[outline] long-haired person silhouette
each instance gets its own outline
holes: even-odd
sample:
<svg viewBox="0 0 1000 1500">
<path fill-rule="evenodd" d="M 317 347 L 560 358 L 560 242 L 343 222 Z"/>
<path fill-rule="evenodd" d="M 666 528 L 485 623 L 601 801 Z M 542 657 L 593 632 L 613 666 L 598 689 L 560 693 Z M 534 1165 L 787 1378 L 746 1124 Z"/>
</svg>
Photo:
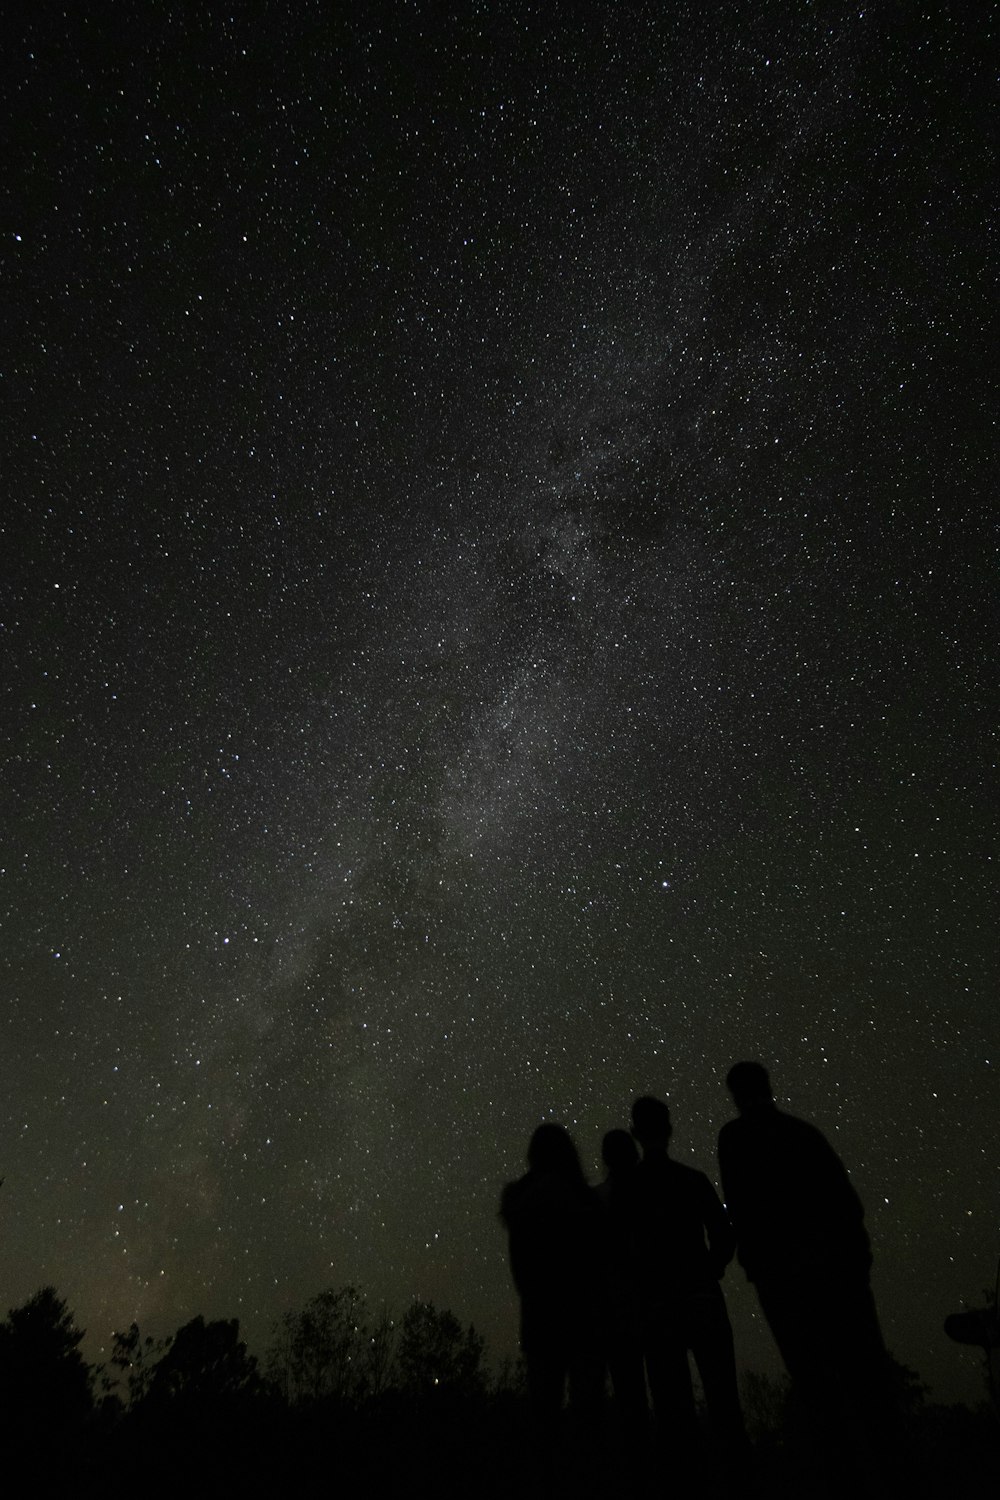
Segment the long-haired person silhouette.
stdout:
<svg viewBox="0 0 1000 1500">
<path fill-rule="evenodd" d="M 503 1189 L 500 1212 L 508 1232 L 512 1275 L 521 1303 L 521 1337 L 536 1441 L 543 1465 L 552 1463 L 565 1395 L 582 1434 L 595 1436 L 603 1395 L 607 1289 L 604 1214 L 594 1191 L 588 1187 L 573 1140 L 563 1126 L 548 1121 L 535 1130 L 528 1145 L 526 1174 Z"/>
</svg>

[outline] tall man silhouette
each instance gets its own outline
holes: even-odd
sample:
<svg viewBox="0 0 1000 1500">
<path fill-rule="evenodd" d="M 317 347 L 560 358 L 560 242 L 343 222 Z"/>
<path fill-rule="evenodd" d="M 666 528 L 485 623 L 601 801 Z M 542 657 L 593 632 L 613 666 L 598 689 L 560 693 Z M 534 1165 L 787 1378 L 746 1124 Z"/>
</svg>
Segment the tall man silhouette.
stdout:
<svg viewBox="0 0 1000 1500">
<path fill-rule="evenodd" d="M 667 1148 L 673 1130 L 669 1110 L 664 1102 L 648 1096 L 636 1100 L 632 1108 L 632 1132 L 642 1147 L 643 1159 L 630 1175 L 621 1197 L 631 1234 L 640 1319 L 640 1339 L 657 1427 L 664 1442 L 664 1460 L 679 1480 L 694 1478 L 697 1463 L 695 1411 L 688 1355 L 693 1354 L 701 1378 L 710 1425 L 722 1448 L 733 1482 L 739 1481 L 746 1456 L 746 1442 L 737 1387 L 732 1332 L 719 1281 L 734 1253 L 734 1237 L 726 1213 L 706 1175 L 669 1157 Z"/>
<path fill-rule="evenodd" d="M 766 1069 L 757 1062 L 739 1062 L 730 1071 L 726 1081 L 740 1116 L 724 1125 L 719 1137 L 719 1163 L 724 1195 L 737 1238 L 737 1257 L 756 1289 L 760 1304 L 795 1388 L 830 1437 L 845 1425 L 871 1457 L 884 1432 L 886 1356 L 869 1282 L 872 1256 L 861 1203 L 839 1158 L 817 1127 L 777 1109 Z"/>
</svg>

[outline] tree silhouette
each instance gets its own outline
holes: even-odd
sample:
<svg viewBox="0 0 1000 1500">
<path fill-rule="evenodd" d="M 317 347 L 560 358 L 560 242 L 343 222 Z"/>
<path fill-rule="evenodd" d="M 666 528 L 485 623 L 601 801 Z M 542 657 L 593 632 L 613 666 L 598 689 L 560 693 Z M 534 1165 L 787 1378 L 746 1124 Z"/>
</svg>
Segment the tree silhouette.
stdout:
<svg viewBox="0 0 1000 1500">
<path fill-rule="evenodd" d="M 982 1350 L 985 1362 L 984 1373 L 987 1389 L 997 1414 L 1000 1415 L 1000 1264 L 998 1264 L 996 1283 L 992 1289 L 984 1289 L 981 1307 L 968 1308 L 962 1312 L 949 1315 L 944 1321 L 944 1329 L 948 1336 L 958 1343 L 977 1347 Z"/>
<path fill-rule="evenodd" d="M 396 1323 L 387 1306 L 383 1306 L 374 1323 L 367 1329 L 366 1366 L 369 1395 L 378 1398 L 390 1386 L 394 1375 L 396 1362 L 395 1349 L 397 1333 Z"/>
<path fill-rule="evenodd" d="M 34 1294 L 22 1307 L 11 1309 L 0 1327 L 0 1405 L 14 1445 L 31 1444 L 43 1434 L 64 1435 L 81 1426 L 93 1410 L 91 1370 L 78 1349 L 84 1332 L 77 1328 L 65 1301 L 59 1298 L 54 1288 L 47 1285 Z"/>
<path fill-rule="evenodd" d="M 481 1393 L 484 1387 L 482 1364 L 484 1341 L 470 1324 L 465 1331 L 450 1310 L 438 1311 L 432 1303 L 415 1302 L 408 1308 L 401 1321 L 397 1357 L 402 1386 L 409 1394 L 425 1394 L 437 1391 L 447 1391 L 471 1395 Z"/>
<path fill-rule="evenodd" d="M 291 1403 L 332 1399 L 355 1401 L 365 1395 L 372 1385 L 372 1350 L 382 1355 L 381 1343 L 375 1344 L 367 1322 L 367 1307 L 363 1295 L 352 1285 L 337 1290 L 330 1288 L 315 1295 L 301 1311 L 286 1313 L 276 1326 L 277 1341 L 268 1352 L 268 1371 Z"/>
<path fill-rule="evenodd" d="M 246 1344 L 240 1340 L 238 1319 L 207 1322 L 199 1315 L 179 1329 L 149 1375 L 143 1401 L 156 1406 L 173 1403 L 209 1406 L 259 1394 L 262 1388 L 256 1357 L 247 1353 Z"/>
<path fill-rule="evenodd" d="M 155 1340 L 150 1336 L 142 1337 L 137 1323 L 133 1322 L 127 1332 L 115 1332 L 109 1364 L 120 1373 L 115 1377 L 104 1377 L 103 1384 L 106 1390 L 117 1397 L 125 1407 L 135 1406 L 146 1396 L 156 1365 L 170 1346 L 172 1339 Z M 127 1398 L 123 1401 L 118 1389 L 123 1384 Z"/>
</svg>

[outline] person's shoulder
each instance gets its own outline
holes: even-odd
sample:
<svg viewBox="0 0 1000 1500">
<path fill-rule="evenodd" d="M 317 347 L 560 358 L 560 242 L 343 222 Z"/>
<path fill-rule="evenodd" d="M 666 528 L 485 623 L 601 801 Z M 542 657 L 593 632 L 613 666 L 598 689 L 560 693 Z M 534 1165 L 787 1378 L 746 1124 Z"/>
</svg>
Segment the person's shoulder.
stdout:
<svg viewBox="0 0 1000 1500">
<path fill-rule="evenodd" d="M 520 1181 L 509 1181 L 502 1187 L 500 1197 L 500 1209 L 501 1213 L 505 1213 L 512 1203 L 516 1201 L 520 1185 Z"/>
<path fill-rule="evenodd" d="M 811 1122 L 784 1111 L 774 1110 L 774 1128 L 788 1138 L 819 1148 L 830 1148 L 827 1138 L 819 1128 Z"/>
<path fill-rule="evenodd" d="M 636 1166 L 624 1186 L 625 1195 L 634 1202 L 658 1199 L 670 1179 L 670 1168 L 672 1164 L 668 1158 L 644 1156 Z"/>
<path fill-rule="evenodd" d="M 610 1191 L 601 1191 L 609 1185 L 603 1184 L 584 1184 L 579 1201 L 581 1210 L 587 1217 L 603 1220 L 606 1216 L 610 1201 Z"/>
<path fill-rule="evenodd" d="M 843 1165 L 838 1154 L 824 1133 L 811 1122 L 783 1112 L 777 1112 L 772 1138 L 782 1151 L 802 1161 L 807 1161 L 814 1170 L 826 1170 L 832 1173 L 843 1172 Z"/>
<path fill-rule="evenodd" d="M 669 1165 L 674 1181 L 680 1186 L 694 1193 L 714 1192 L 710 1179 L 703 1171 L 691 1165 L 669 1158 Z"/>
<path fill-rule="evenodd" d="M 499 1212 L 502 1218 L 509 1220 L 512 1214 L 516 1214 L 518 1208 L 523 1201 L 526 1193 L 530 1186 L 530 1177 L 526 1175 L 519 1179 L 506 1183 L 501 1191 Z"/>
</svg>

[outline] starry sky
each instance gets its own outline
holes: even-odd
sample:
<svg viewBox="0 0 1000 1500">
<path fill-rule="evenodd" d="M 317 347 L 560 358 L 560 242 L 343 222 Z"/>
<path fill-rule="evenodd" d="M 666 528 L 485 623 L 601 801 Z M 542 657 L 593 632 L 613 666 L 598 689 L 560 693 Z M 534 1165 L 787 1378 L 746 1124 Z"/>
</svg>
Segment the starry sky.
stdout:
<svg viewBox="0 0 1000 1500">
<path fill-rule="evenodd" d="M 998 1245 L 995 785 L 997 517 L 989 506 L 995 397 L 990 390 L 990 6 L 724 3 L 179 4 L 11 7 L 3 21 L 2 332 L 0 1031 L 0 1300 L 5 1310 L 52 1281 L 97 1342 L 132 1319 L 163 1333 L 196 1314 L 237 1317 L 259 1351 L 273 1318 L 325 1286 L 358 1282 L 375 1304 L 430 1297 L 511 1349 L 516 1321 L 496 1203 L 541 1118 L 569 1124 L 595 1177 L 601 1136 L 645 1090 L 670 1098 L 677 1155 L 714 1173 L 727 1066 L 745 1055 L 766 1061 L 781 1099 L 829 1133 L 866 1203 L 887 1342 L 945 1397 L 978 1398 L 977 1358 L 944 1339 L 942 1319 L 992 1282 Z M 742 1365 L 777 1368 L 751 1294 L 734 1268 L 726 1279 Z"/>
</svg>

